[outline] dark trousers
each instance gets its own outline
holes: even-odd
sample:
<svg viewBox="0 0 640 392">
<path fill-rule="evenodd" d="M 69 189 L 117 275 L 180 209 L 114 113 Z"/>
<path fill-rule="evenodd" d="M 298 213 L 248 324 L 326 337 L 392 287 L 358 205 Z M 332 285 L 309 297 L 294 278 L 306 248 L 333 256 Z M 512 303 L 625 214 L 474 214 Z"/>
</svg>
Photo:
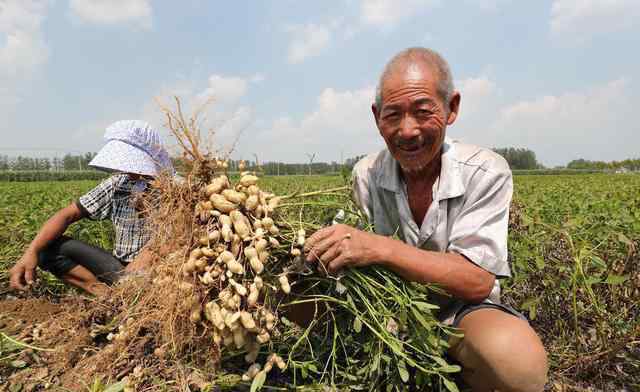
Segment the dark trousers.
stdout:
<svg viewBox="0 0 640 392">
<path fill-rule="evenodd" d="M 124 264 L 110 253 L 101 248 L 90 245 L 86 243 L 66 236 L 63 236 L 50 243 L 48 247 L 41 251 L 38 255 L 38 262 L 40 267 L 61 278 L 77 265 L 81 265 L 90 271 L 102 282 L 108 284 L 113 284 L 121 277 L 124 271 Z"/>
</svg>

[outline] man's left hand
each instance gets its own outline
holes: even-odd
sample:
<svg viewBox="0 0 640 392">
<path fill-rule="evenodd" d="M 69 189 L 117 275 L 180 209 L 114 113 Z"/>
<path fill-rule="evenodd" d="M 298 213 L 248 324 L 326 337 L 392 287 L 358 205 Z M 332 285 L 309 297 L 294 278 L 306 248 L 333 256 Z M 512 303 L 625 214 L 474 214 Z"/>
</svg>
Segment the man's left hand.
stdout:
<svg viewBox="0 0 640 392">
<path fill-rule="evenodd" d="M 318 230 L 307 240 L 304 248 L 307 262 L 319 261 L 326 270 L 331 274 L 335 274 L 345 267 L 360 267 L 376 263 L 381 261 L 377 251 L 382 246 L 384 238 L 371 233 L 364 232 L 343 224 L 338 224 Z"/>
</svg>

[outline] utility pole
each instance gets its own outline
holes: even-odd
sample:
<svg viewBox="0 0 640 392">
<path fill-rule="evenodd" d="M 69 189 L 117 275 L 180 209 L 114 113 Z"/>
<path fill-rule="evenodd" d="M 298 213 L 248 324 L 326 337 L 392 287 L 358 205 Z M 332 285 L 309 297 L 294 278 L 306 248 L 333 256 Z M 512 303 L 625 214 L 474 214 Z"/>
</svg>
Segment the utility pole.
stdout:
<svg viewBox="0 0 640 392">
<path fill-rule="evenodd" d="M 314 154 L 306 154 L 309 159 L 309 175 L 311 175 L 311 171 L 313 160 L 315 159 L 316 153 L 312 153 Z"/>
</svg>

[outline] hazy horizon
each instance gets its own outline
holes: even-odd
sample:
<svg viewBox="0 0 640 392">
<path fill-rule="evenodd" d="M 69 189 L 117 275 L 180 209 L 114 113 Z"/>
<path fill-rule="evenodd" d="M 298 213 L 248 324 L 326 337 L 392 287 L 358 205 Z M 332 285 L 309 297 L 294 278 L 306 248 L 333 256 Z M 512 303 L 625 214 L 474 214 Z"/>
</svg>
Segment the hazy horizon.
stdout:
<svg viewBox="0 0 640 392">
<path fill-rule="evenodd" d="M 450 62 L 457 88 L 462 94 L 460 117 L 448 130 L 449 137 L 486 147 L 521 147 L 533 150 L 541 163 L 551 168 L 576 159 L 611 161 L 639 157 L 640 128 L 631 115 L 639 103 L 640 55 L 628 49 L 637 46 L 640 35 L 640 2 L 633 0 L 552 0 L 526 3 L 509 0 L 467 0 L 454 4 L 438 0 L 339 0 L 317 4 L 298 1 L 213 3 L 196 0 L 179 2 L 140 0 L 0 0 L 0 103 L 1 131 L 0 155 L 49 156 L 100 150 L 105 126 L 120 119 L 143 119 L 162 129 L 163 119 L 155 99 L 179 95 L 189 110 L 212 94 L 216 101 L 207 109 L 208 125 L 216 129 L 216 145 L 229 146 L 240 135 L 232 158 L 252 160 L 256 153 L 261 161 L 306 162 L 308 153 L 316 153 L 317 162 L 331 162 L 376 151 L 384 147 L 369 110 L 378 76 L 389 57 L 408 46 L 426 46 L 437 50 Z"/>
</svg>

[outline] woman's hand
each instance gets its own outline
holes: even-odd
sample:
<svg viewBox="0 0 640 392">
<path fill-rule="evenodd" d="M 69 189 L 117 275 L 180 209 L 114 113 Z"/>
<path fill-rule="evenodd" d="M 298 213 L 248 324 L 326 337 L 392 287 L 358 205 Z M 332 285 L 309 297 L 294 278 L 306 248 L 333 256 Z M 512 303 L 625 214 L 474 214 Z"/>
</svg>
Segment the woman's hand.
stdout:
<svg viewBox="0 0 640 392">
<path fill-rule="evenodd" d="M 319 261 L 326 270 L 331 274 L 335 274 L 345 267 L 360 267 L 381 262 L 382 259 L 380 255 L 387 238 L 373 234 L 361 231 L 346 225 L 339 224 L 324 228 L 314 233 L 306 242 L 304 247 L 307 262 Z"/>
<path fill-rule="evenodd" d="M 34 252 L 27 250 L 21 258 L 9 271 L 10 279 L 10 286 L 11 288 L 25 291 L 33 282 L 35 277 L 35 271 L 38 263 L 37 256 Z"/>
</svg>

